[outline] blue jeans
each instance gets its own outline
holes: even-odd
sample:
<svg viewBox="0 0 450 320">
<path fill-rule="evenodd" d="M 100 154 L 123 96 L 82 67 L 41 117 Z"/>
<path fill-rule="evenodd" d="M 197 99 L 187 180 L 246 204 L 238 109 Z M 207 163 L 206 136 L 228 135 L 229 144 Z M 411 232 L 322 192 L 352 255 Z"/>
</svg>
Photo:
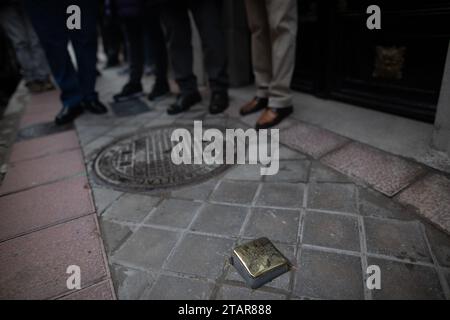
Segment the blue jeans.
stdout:
<svg viewBox="0 0 450 320">
<path fill-rule="evenodd" d="M 77 105 L 82 101 L 91 101 L 97 99 L 97 94 L 95 90 L 96 72 L 97 32 L 96 27 L 96 23 L 98 11 L 98 1 L 92 0 L 80 0 L 75 2 L 71 0 L 60 0 L 56 1 L 50 0 L 25 0 L 25 6 L 46 54 L 53 75 L 61 91 L 61 99 L 65 107 L 72 107 Z M 75 3 L 81 8 L 81 29 L 69 30 L 66 26 L 66 21 L 69 16 L 66 12 L 67 7 L 74 3 Z M 69 40 L 73 47 L 76 58 L 77 69 L 75 69 L 70 57 L 68 49 Z"/>
</svg>

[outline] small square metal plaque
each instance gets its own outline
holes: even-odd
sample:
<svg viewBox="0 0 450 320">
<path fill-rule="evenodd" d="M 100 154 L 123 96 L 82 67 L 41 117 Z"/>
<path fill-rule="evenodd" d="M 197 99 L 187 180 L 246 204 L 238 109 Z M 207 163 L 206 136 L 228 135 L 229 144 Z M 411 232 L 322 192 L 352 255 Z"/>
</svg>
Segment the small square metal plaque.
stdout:
<svg viewBox="0 0 450 320">
<path fill-rule="evenodd" d="M 263 237 L 244 244 L 237 247 L 233 250 L 233 254 L 230 260 L 231 263 L 251 288 L 256 289 L 284 273 L 289 271 L 291 265 L 287 258 L 272 244 L 269 239 Z"/>
</svg>

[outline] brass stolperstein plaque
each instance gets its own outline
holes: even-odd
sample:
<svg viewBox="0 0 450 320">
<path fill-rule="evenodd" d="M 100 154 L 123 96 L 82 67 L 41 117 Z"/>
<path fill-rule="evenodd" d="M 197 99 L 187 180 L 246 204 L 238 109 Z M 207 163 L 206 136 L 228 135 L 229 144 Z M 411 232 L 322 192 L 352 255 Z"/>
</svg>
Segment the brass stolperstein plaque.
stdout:
<svg viewBox="0 0 450 320">
<path fill-rule="evenodd" d="M 233 251 L 233 255 L 231 259 L 231 264 L 236 268 L 239 273 L 253 289 L 257 288 L 272 280 L 285 272 L 289 271 L 290 263 L 283 255 L 270 241 L 270 240 L 264 237 L 255 240 L 236 247 Z"/>
</svg>

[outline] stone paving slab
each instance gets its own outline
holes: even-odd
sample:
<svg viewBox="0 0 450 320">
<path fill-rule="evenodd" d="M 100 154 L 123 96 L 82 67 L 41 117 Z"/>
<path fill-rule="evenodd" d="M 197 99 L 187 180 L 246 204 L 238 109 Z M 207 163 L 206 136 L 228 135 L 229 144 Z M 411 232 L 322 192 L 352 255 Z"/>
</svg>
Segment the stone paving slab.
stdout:
<svg viewBox="0 0 450 320">
<path fill-rule="evenodd" d="M 42 184 L 52 182 L 67 177 L 76 175 L 84 172 L 84 165 L 82 156 L 80 150 L 75 150 L 73 151 L 69 151 L 58 154 L 40 158 L 11 164 L 3 182 L 0 188 L 0 195 L 4 195 L 10 193 L 34 187 Z"/>
<path fill-rule="evenodd" d="M 354 217 L 309 211 L 305 214 L 302 243 L 325 247 L 358 252 L 360 251 L 358 220 Z"/>
<path fill-rule="evenodd" d="M 279 171 L 275 175 L 265 176 L 264 180 L 268 182 L 308 182 L 308 175 L 310 163 L 308 160 L 281 160 L 279 163 Z"/>
<path fill-rule="evenodd" d="M 122 300 L 135 300 L 140 299 L 147 289 L 148 290 L 153 285 L 156 279 L 156 276 L 150 272 L 146 272 L 114 264 L 111 265 L 111 269 L 114 285 L 116 289 L 118 298 Z"/>
<path fill-rule="evenodd" d="M 140 297 L 141 299 L 158 300 L 208 300 L 214 287 L 213 283 L 198 279 L 188 278 L 183 278 L 165 275 L 161 275 L 153 286 L 151 290 Z"/>
<path fill-rule="evenodd" d="M 450 235 L 443 232 L 428 224 L 425 227 L 427 237 L 431 247 L 431 251 L 432 251 L 437 261 L 440 266 L 450 268 Z"/>
<path fill-rule="evenodd" d="M 19 142 L 13 145 L 10 157 L 10 162 L 14 163 L 15 162 L 32 159 L 73 149 L 79 148 L 78 139 L 75 130 L 68 131 L 40 138 Z"/>
<path fill-rule="evenodd" d="M 285 243 L 296 244 L 300 219 L 300 211 L 294 210 L 284 210 L 267 208 L 253 208 L 251 211 L 251 215 L 243 236 L 254 239 L 266 236 L 273 241 Z"/>
<path fill-rule="evenodd" d="M 86 177 L 76 177 L 47 185 L 41 186 L 25 191 L 2 197 L 0 197 L 0 219 L 2 222 L 0 225 L 0 240 L 3 240 L 42 228 L 95 212 L 92 200 L 89 194 L 86 190 L 88 183 Z"/>
<path fill-rule="evenodd" d="M 252 290 L 246 287 L 238 287 L 234 286 L 224 285 L 220 289 L 217 295 L 217 300 L 285 300 L 286 296 L 279 294 L 256 290 Z"/>
<path fill-rule="evenodd" d="M 152 212 L 148 219 L 146 219 L 145 224 L 151 224 L 160 225 L 178 228 L 185 228 L 188 226 L 199 209 L 201 204 L 196 202 L 184 200 L 174 199 L 165 199 L 162 203 L 156 210 Z"/>
<path fill-rule="evenodd" d="M 450 179 L 438 174 L 431 174 L 420 180 L 398 195 L 397 199 L 403 204 L 416 211 L 427 218 L 442 229 L 450 233 Z"/>
<path fill-rule="evenodd" d="M 353 142 L 321 159 L 324 163 L 349 176 L 357 179 L 371 186 L 380 192 L 388 196 L 393 196 L 413 182 L 417 178 L 425 172 L 424 167 L 415 163 L 409 162 L 399 157 L 384 152 L 360 143 Z"/>
<path fill-rule="evenodd" d="M 252 202 L 258 187 L 258 184 L 254 182 L 246 182 L 228 181 L 226 180 L 221 182 L 211 195 L 210 198 L 213 201 L 228 203 L 247 205 L 251 204 Z"/>
<path fill-rule="evenodd" d="M 104 219 L 100 219 L 100 226 L 102 237 L 104 240 L 105 248 L 107 253 L 111 254 L 117 249 L 124 243 L 126 239 L 130 237 L 133 231 L 133 227 L 122 224 Z"/>
<path fill-rule="evenodd" d="M 285 183 L 264 183 L 261 188 L 256 201 L 256 206 L 271 207 L 290 208 L 294 209 L 299 208 L 303 205 L 304 186 L 303 184 Z"/>
<path fill-rule="evenodd" d="M 223 271 L 225 263 L 228 259 L 230 251 L 234 243 L 234 241 L 227 239 L 215 237 L 192 234 L 187 234 L 175 250 L 165 266 L 165 270 L 203 277 L 213 280 L 217 278 Z"/>
<path fill-rule="evenodd" d="M 7 241 L 0 243 L 0 299 L 44 299 L 61 295 L 68 292 L 66 281 L 68 277 L 66 271 L 69 265 L 78 265 L 81 270 L 81 286 L 85 287 L 107 277 L 107 271 L 104 264 L 101 239 L 98 233 L 94 215 L 90 215 L 45 229 L 38 232 L 32 233 Z"/>
<path fill-rule="evenodd" d="M 396 300 L 400 299 L 409 300 L 423 300 L 444 299 L 445 297 L 439 282 L 438 276 L 433 268 L 428 267 L 397 262 L 373 258 L 368 258 L 369 265 L 379 265 L 382 275 L 381 290 L 374 290 L 372 294 L 374 299 L 391 300 Z"/>
<path fill-rule="evenodd" d="M 249 211 L 248 208 L 244 207 L 210 204 L 206 204 L 202 208 L 192 225 L 191 230 L 214 234 L 238 236 Z"/>
<path fill-rule="evenodd" d="M 298 123 L 298 124 L 280 132 L 280 142 L 286 145 L 309 155 L 316 159 L 320 158 L 331 151 L 336 149 L 342 146 L 349 141 L 348 139 L 321 128 L 303 123 Z"/>
<path fill-rule="evenodd" d="M 66 296 L 60 300 L 114 300 L 115 295 L 111 280 L 107 280 L 96 284 L 95 284 L 85 289 L 79 290 L 76 292 Z"/>
<path fill-rule="evenodd" d="M 161 268 L 175 245 L 180 236 L 180 234 L 176 232 L 146 227 L 141 227 L 116 251 L 112 257 L 112 262 L 119 263 L 145 269 L 153 268 L 157 270 Z"/>
<path fill-rule="evenodd" d="M 367 237 L 367 252 L 372 253 L 386 255 L 402 259 L 407 259 L 413 262 L 420 261 L 432 263 L 432 260 L 427 245 L 425 241 L 421 226 L 416 221 L 410 222 L 398 221 L 377 219 L 373 218 L 365 218 L 364 220 Z"/>
<path fill-rule="evenodd" d="M 310 184 L 308 191 L 308 200 L 307 207 L 313 209 L 318 209 L 342 212 L 347 213 L 357 213 L 357 189 L 353 184 L 333 183 L 323 182 L 325 183 L 320 183 Z"/>
<path fill-rule="evenodd" d="M 298 264 L 298 270 L 294 290 L 294 294 L 300 297 L 308 297 L 320 299 L 364 299 L 363 281 L 361 263 L 360 257 L 347 255 L 342 255 L 334 253 L 307 249 L 302 249 Z"/>
<path fill-rule="evenodd" d="M 127 222 L 139 223 L 143 221 L 145 217 L 149 214 L 151 210 L 160 200 L 160 198 L 145 195 L 125 193 L 121 196 L 104 212 L 103 217 L 107 219 L 116 220 Z"/>
</svg>

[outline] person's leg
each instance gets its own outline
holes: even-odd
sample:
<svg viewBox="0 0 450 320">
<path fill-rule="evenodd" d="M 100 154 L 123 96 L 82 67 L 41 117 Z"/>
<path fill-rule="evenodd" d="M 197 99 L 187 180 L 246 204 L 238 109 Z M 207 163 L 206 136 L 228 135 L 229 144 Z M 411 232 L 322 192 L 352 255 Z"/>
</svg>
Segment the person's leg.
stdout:
<svg viewBox="0 0 450 320">
<path fill-rule="evenodd" d="M 268 14 L 265 0 L 246 0 L 245 2 L 248 22 L 251 35 L 251 41 L 252 63 L 255 82 L 257 88 L 255 96 L 252 100 L 245 104 L 240 109 L 240 114 L 245 115 L 257 112 L 267 107 L 268 103 L 269 87 L 272 77 L 272 61 L 270 35 L 268 20 Z"/>
<path fill-rule="evenodd" d="M 225 36 L 224 37 L 220 8 L 221 10 L 222 0 L 194 0 L 189 2 L 189 7 L 192 13 L 201 38 L 206 70 L 208 74 L 210 87 L 213 92 L 226 92 L 228 88 L 228 81 Z"/>
<path fill-rule="evenodd" d="M 30 83 L 36 80 L 34 69 L 35 68 L 31 54 L 26 27 L 23 16 L 20 12 L 20 5 L 5 5 L 0 11 L 0 22 L 6 35 L 10 40 L 15 50 L 17 59 L 21 67 L 25 82 Z"/>
<path fill-rule="evenodd" d="M 163 23 L 165 27 L 169 50 L 169 55 L 177 84 L 180 88 L 180 94 L 177 98 L 176 102 L 169 107 L 168 114 L 175 114 L 186 111 L 192 106 L 201 101 L 201 96 L 198 91 L 196 77 L 193 72 L 192 34 L 188 10 L 185 2 L 172 2 L 161 7 L 161 15 Z"/>
<path fill-rule="evenodd" d="M 269 87 L 269 99 L 268 106 L 256 122 L 256 129 L 264 129 L 272 127 L 279 123 L 293 112 L 292 97 L 290 90 L 290 85 L 295 63 L 295 54 L 297 27 L 297 4 L 296 0 L 277 1 L 278 0 L 266 0 L 270 33 L 270 37 L 272 57 L 272 78 Z"/>
<path fill-rule="evenodd" d="M 295 64 L 296 41 L 298 24 L 297 17 L 297 0 L 286 0 L 281 2 L 276 0 L 267 0 L 268 18 L 270 29 L 270 38 L 272 54 L 272 77 L 269 89 L 270 93 L 269 104 L 272 108 L 280 108 L 292 106 L 292 97 L 290 87 Z"/>
<path fill-rule="evenodd" d="M 129 45 L 129 62 L 130 72 L 129 79 L 128 83 L 135 85 L 140 85 L 143 73 L 144 61 L 143 27 L 141 19 L 128 18 L 123 20 L 124 28 Z"/>
<path fill-rule="evenodd" d="M 121 33 L 120 25 L 117 22 L 118 17 L 107 16 L 103 16 L 102 24 L 101 28 L 103 45 L 105 53 L 107 57 L 107 63 L 106 67 L 111 67 L 115 66 L 119 64 L 119 57 Z"/>
<path fill-rule="evenodd" d="M 151 46 L 153 53 L 155 65 L 155 83 L 153 87 L 152 92 L 148 96 L 151 101 L 169 92 L 170 90 L 168 83 L 167 75 L 168 71 L 168 55 L 164 36 L 161 24 L 159 11 L 156 7 L 151 10 L 148 16 L 148 21 L 149 42 Z"/>
<path fill-rule="evenodd" d="M 30 20 L 26 12 L 22 11 L 24 24 L 27 33 L 30 51 L 32 62 L 34 66 L 34 75 L 35 79 L 45 82 L 49 80 L 49 76 L 50 72 L 49 67 L 45 53 L 42 47 L 38 37 L 34 30 Z"/>
<path fill-rule="evenodd" d="M 86 101 L 92 101 L 97 99 L 97 95 L 95 88 L 97 73 L 96 67 L 97 57 L 97 25 L 98 5 L 97 1 L 83 0 L 78 2 L 78 6 L 80 7 L 82 13 L 81 22 L 81 29 L 68 30 L 69 37 L 74 49 L 76 57 L 78 70 L 77 74 L 82 92 Z"/>
<path fill-rule="evenodd" d="M 272 61 L 270 35 L 268 21 L 268 14 L 265 0 L 245 0 L 248 22 L 251 35 L 252 62 L 254 75 L 257 88 L 256 96 L 260 98 L 268 98 L 268 90 L 272 77 Z"/>
<path fill-rule="evenodd" d="M 173 4 L 163 5 L 161 9 L 161 16 L 166 32 L 166 38 L 168 43 L 169 55 L 175 76 L 175 79 L 180 88 L 181 94 L 184 95 L 198 92 L 197 84 L 197 80 L 193 72 L 193 60 L 192 35 L 190 22 L 187 8 L 185 3 L 175 3 Z"/>
<path fill-rule="evenodd" d="M 142 86 L 141 81 L 143 74 L 144 62 L 143 27 L 142 20 L 137 18 L 123 18 L 122 22 L 128 43 L 129 53 L 129 77 L 128 81 L 122 89 L 120 93 L 114 95 L 114 101 L 124 101 L 134 99 L 142 95 Z"/>
<path fill-rule="evenodd" d="M 63 2 L 45 1 L 26 0 L 25 5 L 29 16 L 46 54 L 53 76 L 61 91 L 61 99 L 65 108 L 78 107 L 84 97 L 80 87 L 78 77 L 70 58 L 67 48 L 68 42 L 68 37 L 66 25 L 66 8 Z"/>
</svg>

